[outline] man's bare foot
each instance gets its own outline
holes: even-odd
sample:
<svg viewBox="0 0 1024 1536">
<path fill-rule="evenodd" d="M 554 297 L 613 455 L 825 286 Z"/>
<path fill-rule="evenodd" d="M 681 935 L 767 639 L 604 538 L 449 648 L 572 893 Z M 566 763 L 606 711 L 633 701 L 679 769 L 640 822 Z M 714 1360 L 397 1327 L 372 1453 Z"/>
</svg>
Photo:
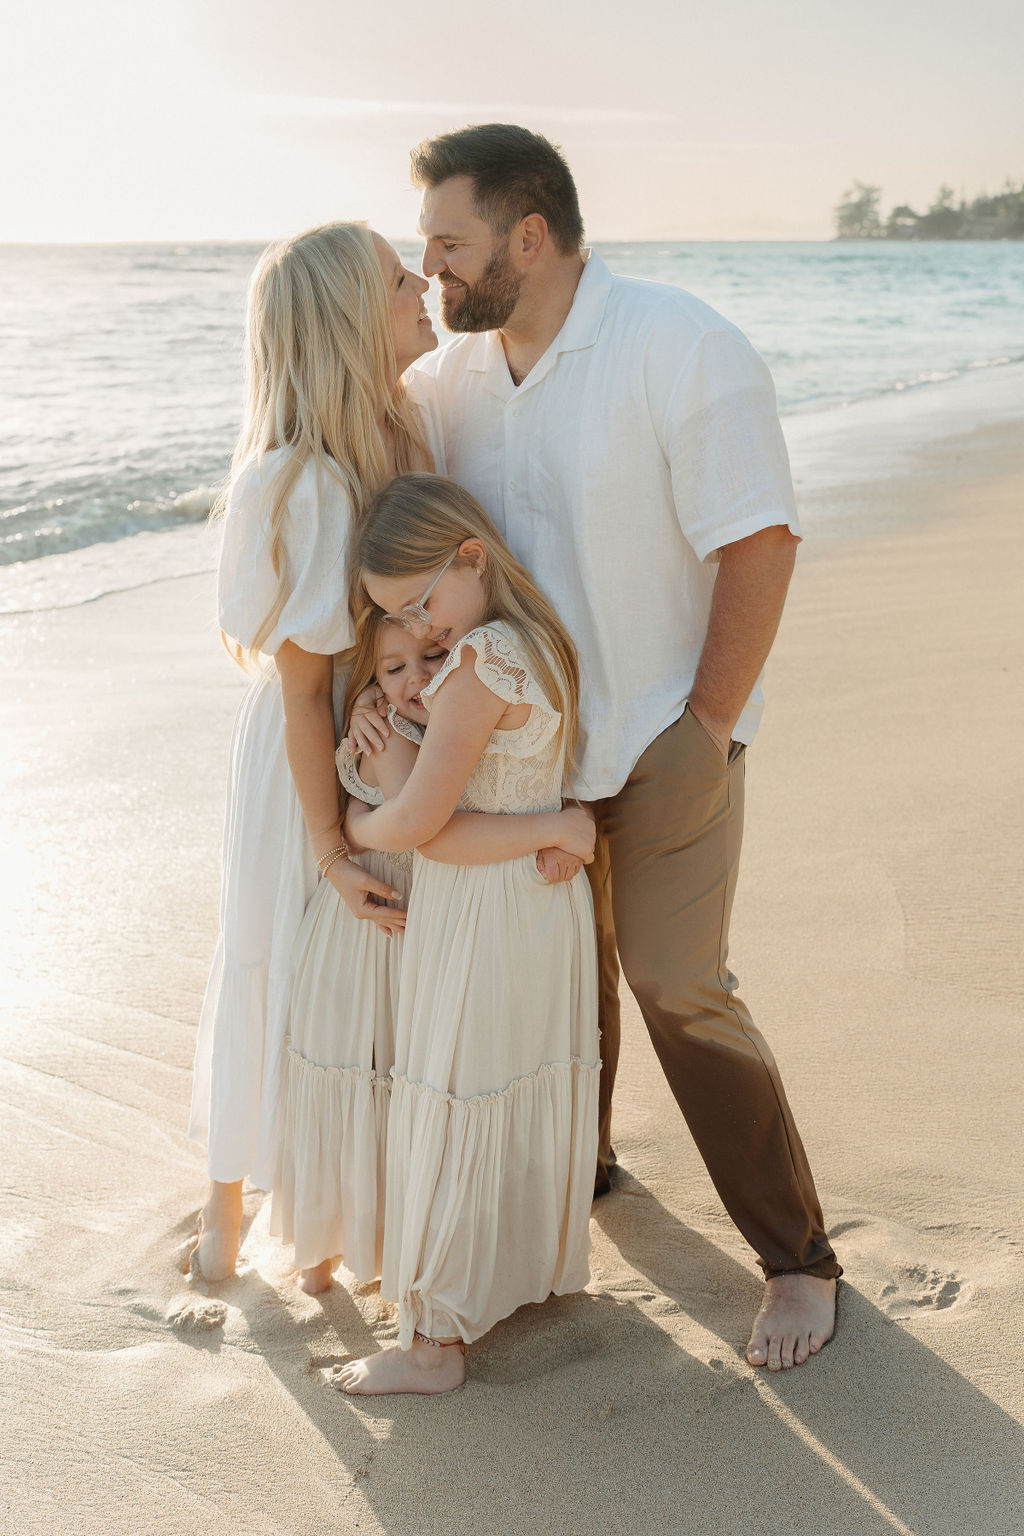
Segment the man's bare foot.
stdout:
<svg viewBox="0 0 1024 1536">
<path fill-rule="evenodd" d="M 798 1273 L 775 1275 L 766 1281 L 763 1302 L 754 1323 L 746 1353 L 747 1363 L 777 1371 L 805 1363 L 809 1356 L 817 1353 L 832 1336 L 835 1324 L 836 1281 Z"/>
<path fill-rule="evenodd" d="M 242 1180 L 231 1184 L 212 1181 L 209 1196 L 201 1214 L 195 1240 L 187 1255 L 187 1269 L 206 1282 L 219 1282 L 234 1275 L 239 1246 L 242 1211 Z"/>
<path fill-rule="evenodd" d="M 351 1395 L 366 1395 L 403 1393 L 436 1394 L 451 1391 L 463 1385 L 466 1375 L 464 1347 L 459 1339 L 439 1341 L 443 1347 L 423 1342 L 417 1336 L 410 1349 L 391 1348 L 337 1367 L 331 1373 L 331 1384 Z"/>
<path fill-rule="evenodd" d="M 306 1293 L 312 1295 L 319 1294 L 331 1287 L 335 1258 L 328 1258 L 316 1266 L 300 1270 L 299 1286 Z"/>
</svg>

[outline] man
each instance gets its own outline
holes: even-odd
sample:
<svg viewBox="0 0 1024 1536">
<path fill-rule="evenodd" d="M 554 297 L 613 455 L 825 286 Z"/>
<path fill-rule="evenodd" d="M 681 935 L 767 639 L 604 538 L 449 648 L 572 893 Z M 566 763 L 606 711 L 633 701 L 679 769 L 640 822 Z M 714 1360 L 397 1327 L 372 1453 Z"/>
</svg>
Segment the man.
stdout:
<svg viewBox="0 0 1024 1536">
<path fill-rule="evenodd" d="M 426 360 L 413 385 L 442 427 L 449 474 L 477 496 L 554 604 L 579 646 L 583 688 L 578 794 L 593 803 L 600 838 L 591 877 L 598 925 L 603 1073 L 597 1194 L 609 1188 L 611 1096 L 619 1045 L 618 960 L 641 1009 L 661 1064 L 728 1212 L 760 1257 L 767 1289 L 746 1350 L 749 1363 L 779 1369 L 802 1363 L 832 1335 L 838 1264 L 826 1238 L 812 1177 L 772 1056 L 737 995 L 725 958 L 742 829 L 744 756 L 761 712 L 759 677 L 779 623 L 799 536 L 786 455 L 768 371 L 739 332 L 683 290 L 613 276 L 598 257 L 585 254 L 576 188 L 564 159 L 548 141 L 520 127 L 492 123 L 427 140 L 412 153 L 413 180 L 422 190 L 423 273 L 440 280 L 442 321 L 459 339 Z"/>
</svg>

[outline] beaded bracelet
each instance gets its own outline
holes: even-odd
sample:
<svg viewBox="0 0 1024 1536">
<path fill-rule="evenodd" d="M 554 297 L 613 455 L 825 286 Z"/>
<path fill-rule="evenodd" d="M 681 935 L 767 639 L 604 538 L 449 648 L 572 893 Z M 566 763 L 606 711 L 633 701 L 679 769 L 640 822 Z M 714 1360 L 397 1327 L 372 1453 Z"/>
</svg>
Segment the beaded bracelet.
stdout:
<svg viewBox="0 0 1024 1536">
<path fill-rule="evenodd" d="M 320 856 L 317 861 L 318 868 L 322 871 L 326 861 L 331 860 L 336 855 L 349 856 L 349 848 L 347 842 L 343 840 L 339 845 Z"/>
<path fill-rule="evenodd" d="M 325 877 L 329 869 L 334 863 L 339 861 L 343 858 L 347 857 L 347 849 L 335 849 L 331 855 L 326 857 L 326 861 L 318 865 L 321 877 Z"/>
</svg>

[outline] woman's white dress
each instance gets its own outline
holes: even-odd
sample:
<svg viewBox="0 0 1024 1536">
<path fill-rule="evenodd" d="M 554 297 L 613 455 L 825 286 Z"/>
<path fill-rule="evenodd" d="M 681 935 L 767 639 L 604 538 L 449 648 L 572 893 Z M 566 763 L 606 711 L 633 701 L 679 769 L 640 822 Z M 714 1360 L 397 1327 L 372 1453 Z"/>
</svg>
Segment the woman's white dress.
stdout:
<svg viewBox="0 0 1024 1536">
<path fill-rule="evenodd" d="M 220 933 L 200 1019 L 195 1058 L 189 1135 L 208 1144 L 209 1177 L 228 1183 L 248 1177 L 257 1187 L 270 1189 L 278 1161 L 282 1049 L 286 1029 L 295 939 L 319 879 L 286 756 L 281 686 L 272 657 L 287 639 L 309 652 L 333 656 L 351 646 L 354 638 L 347 602 L 347 560 L 351 523 L 349 498 L 338 481 L 307 464 L 292 491 L 283 529 L 290 594 L 271 634 L 260 644 L 267 663 L 241 701 L 233 732 L 223 850 Z M 229 491 L 218 580 L 218 610 L 221 629 L 244 646 L 251 645 L 278 591 L 262 493 L 283 460 L 276 450 L 242 469 Z M 336 668 L 336 717 L 345 680 Z"/>
<path fill-rule="evenodd" d="M 387 1126 L 403 939 L 399 933 L 392 940 L 374 923 L 355 918 L 329 880 L 322 881 L 311 899 L 297 938 L 285 1064 L 280 1171 L 274 1182 L 270 1230 L 294 1246 L 296 1265 L 305 1270 L 339 1254 L 356 1278 L 367 1282 L 380 1274 L 384 1224 Z M 355 861 L 400 893 L 405 906 L 411 889 L 413 854 L 366 852 Z M 371 805 L 383 804 L 383 792 L 363 782 L 355 760 L 344 746 L 337 753 L 339 774 L 345 791 Z M 391 727 L 419 745 L 423 731 L 389 709 Z"/>
<path fill-rule="evenodd" d="M 409 1348 L 414 1332 L 473 1340 L 522 1304 L 581 1289 L 588 1281 L 589 1222 L 597 1148 L 599 1059 L 594 921 L 589 886 L 582 871 L 572 882 L 549 885 L 531 855 L 499 864 L 471 867 L 440 864 L 416 854 L 405 938 L 388 1131 L 387 1196 L 381 1294 L 399 1305 L 399 1343 Z M 498 623 L 476 629 L 457 644 L 422 696 L 428 705 L 469 648 L 477 674 L 500 699 L 533 706 L 525 726 L 493 733 L 459 803 L 466 809 L 505 814 L 555 810 L 562 805 L 563 752 L 556 736 L 560 719 L 525 664 L 511 627 Z"/>
</svg>

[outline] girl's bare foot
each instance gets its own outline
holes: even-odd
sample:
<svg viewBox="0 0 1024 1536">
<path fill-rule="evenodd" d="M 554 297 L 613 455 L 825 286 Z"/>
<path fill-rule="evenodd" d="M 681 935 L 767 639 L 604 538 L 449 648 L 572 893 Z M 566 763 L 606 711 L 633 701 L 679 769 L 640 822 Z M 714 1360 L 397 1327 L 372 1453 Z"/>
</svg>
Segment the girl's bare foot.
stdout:
<svg viewBox="0 0 1024 1536">
<path fill-rule="evenodd" d="M 754 1324 L 746 1352 L 747 1362 L 754 1366 L 766 1366 L 771 1372 L 804 1364 L 808 1357 L 817 1353 L 832 1336 L 835 1324 L 836 1281 L 800 1273 L 774 1275 L 766 1281 L 763 1302 Z"/>
<path fill-rule="evenodd" d="M 306 1293 L 312 1295 L 320 1294 L 331 1286 L 335 1259 L 329 1257 L 316 1266 L 300 1270 L 299 1286 Z"/>
<path fill-rule="evenodd" d="M 331 1384 L 351 1395 L 368 1395 L 401 1393 L 434 1394 L 447 1392 L 462 1386 L 466 1379 L 465 1346 L 459 1338 L 438 1340 L 432 1344 L 416 1333 L 411 1349 L 391 1348 L 335 1368 L 331 1376 Z"/>
<path fill-rule="evenodd" d="M 242 1211 L 242 1181 L 227 1183 L 212 1181 L 207 1202 L 200 1216 L 196 1238 L 188 1254 L 188 1269 L 207 1282 L 222 1281 L 234 1275 L 239 1246 Z"/>
</svg>

